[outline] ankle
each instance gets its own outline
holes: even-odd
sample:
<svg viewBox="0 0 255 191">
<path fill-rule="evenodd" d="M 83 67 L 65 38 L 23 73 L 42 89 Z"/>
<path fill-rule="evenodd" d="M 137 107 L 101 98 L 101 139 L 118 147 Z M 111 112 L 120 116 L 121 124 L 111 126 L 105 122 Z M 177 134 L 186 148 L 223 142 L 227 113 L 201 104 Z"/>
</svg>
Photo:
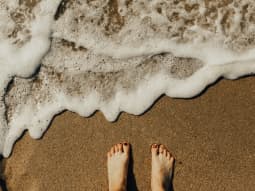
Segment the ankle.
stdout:
<svg viewBox="0 0 255 191">
<path fill-rule="evenodd" d="M 122 188 L 118 189 L 109 189 L 109 191 L 126 191 L 126 189 Z"/>
<path fill-rule="evenodd" d="M 113 186 L 111 187 L 110 185 L 109 191 L 126 191 L 126 186 L 122 185 L 124 186 L 119 187 L 115 187 Z"/>
<path fill-rule="evenodd" d="M 153 188 L 152 191 L 166 191 L 168 190 L 162 187 L 155 187 L 157 188 Z"/>
<path fill-rule="evenodd" d="M 151 186 L 151 190 L 154 191 L 168 191 L 168 187 L 163 185 L 154 184 L 152 185 Z"/>
</svg>

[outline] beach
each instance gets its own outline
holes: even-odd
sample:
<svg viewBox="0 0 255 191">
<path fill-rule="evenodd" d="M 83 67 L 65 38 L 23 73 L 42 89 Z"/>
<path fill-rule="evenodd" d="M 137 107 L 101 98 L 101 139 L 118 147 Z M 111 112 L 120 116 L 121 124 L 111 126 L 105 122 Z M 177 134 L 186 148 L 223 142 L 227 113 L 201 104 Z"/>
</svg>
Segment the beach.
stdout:
<svg viewBox="0 0 255 191">
<path fill-rule="evenodd" d="M 175 165 L 172 186 L 174 191 L 253 191 L 255 186 L 255 77 L 255 8 L 253 0 L 214 0 L 181 0 L 142 0 L 138 1 L 126 0 L 91 0 L 87 1 L 73 0 L 0 0 L 0 145 L 1 163 L 0 190 L 5 191 L 93 191 L 108 190 L 106 153 L 114 144 L 126 141 L 131 144 L 131 158 L 129 166 L 128 191 L 150 190 L 151 164 L 150 146 L 154 143 L 163 144 L 170 150 L 175 158 Z"/>
<path fill-rule="evenodd" d="M 215 85 L 210 87 L 201 95 L 191 99 L 174 99 L 164 96 L 159 99 L 150 110 L 139 116 L 122 113 L 115 123 L 108 122 L 99 111 L 87 119 L 70 112 L 65 112 L 55 117 L 49 128 L 40 140 L 34 140 L 27 133 L 15 144 L 12 155 L 2 161 L 4 166 L 3 171 L 8 191 L 58 191 L 73 190 L 77 191 L 84 190 L 107 190 L 106 153 L 113 144 L 124 141 L 130 142 L 132 146 L 132 159 L 130 167 L 132 171 L 128 180 L 129 190 L 150 190 L 150 171 L 151 167 L 150 148 L 151 143 L 162 143 L 166 145 L 176 158 L 173 182 L 174 191 L 208 191 L 215 190 L 222 191 L 239 190 L 252 191 L 255 186 L 255 120 L 254 116 L 255 110 L 255 77 L 246 77 L 236 81 L 222 80 Z"/>
</svg>

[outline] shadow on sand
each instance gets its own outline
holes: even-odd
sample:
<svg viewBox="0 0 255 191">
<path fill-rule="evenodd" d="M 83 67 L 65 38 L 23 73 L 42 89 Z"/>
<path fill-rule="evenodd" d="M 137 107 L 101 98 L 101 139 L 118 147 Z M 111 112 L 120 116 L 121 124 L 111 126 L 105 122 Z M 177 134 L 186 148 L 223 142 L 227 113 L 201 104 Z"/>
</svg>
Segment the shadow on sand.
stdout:
<svg viewBox="0 0 255 191">
<path fill-rule="evenodd" d="M 133 170 L 133 166 L 134 162 L 133 157 L 132 146 L 130 149 L 130 157 L 128 171 L 127 187 L 127 191 L 138 191 L 138 190 L 136 182 L 135 177 Z M 167 191 L 174 191 L 173 185 L 171 180 L 171 182 L 169 188 L 169 190 Z M 174 175 L 174 168 L 173 170 L 172 179 L 173 181 Z"/>
<path fill-rule="evenodd" d="M 134 165 L 133 157 L 132 146 L 130 149 L 130 158 L 128 170 L 127 186 L 127 190 L 134 191 L 138 191 L 137 185 L 136 183 L 135 176 L 133 172 L 133 163 Z"/>
<path fill-rule="evenodd" d="M 3 191 L 8 191 L 6 184 L 5 178 L 4 175 L 4 171 L 3 173 L 4 169 L 3 158 L 4 157 L 0 156 L 0 190 Z"/>
</svg>

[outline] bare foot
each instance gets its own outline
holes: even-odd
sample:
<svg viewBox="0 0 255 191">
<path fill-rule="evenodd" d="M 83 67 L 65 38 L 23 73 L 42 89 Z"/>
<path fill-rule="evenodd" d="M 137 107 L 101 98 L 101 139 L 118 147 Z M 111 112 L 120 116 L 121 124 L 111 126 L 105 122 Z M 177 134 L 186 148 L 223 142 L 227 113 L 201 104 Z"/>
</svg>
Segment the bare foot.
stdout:
<svg viewBox="0 0 255 191">
<path fill-rule="evenodd" d="M 127 175 L 128 171 L 129 155 L 130 145 L 127 143 L 120 143 L 115 145 L 111 148 L 111 149 L 107 154 L 107 163 L 108 175 L 109 187 L 109 191 L 126 191 L 127 187 Z"/>
<path fill-rule="evenodd" d="M 174 158 L 164 145 L 153 144 L 151 148 L 152 158 L 152 162 L 151 187 L 152 191 L 168 191 L 171 182 L 172 176 L 173 167 L 174 163 Z"/>
</svg>

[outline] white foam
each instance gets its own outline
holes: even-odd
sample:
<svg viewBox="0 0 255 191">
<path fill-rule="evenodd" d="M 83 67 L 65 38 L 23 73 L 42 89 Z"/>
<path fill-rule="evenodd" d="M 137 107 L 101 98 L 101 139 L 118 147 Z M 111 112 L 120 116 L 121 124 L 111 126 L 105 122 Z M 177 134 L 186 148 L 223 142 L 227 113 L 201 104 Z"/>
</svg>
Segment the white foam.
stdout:
<svg viewBox="0 0 255 191">
<path fill-rule="evenodd" d="M 1 67 L 0 76 L 0 116 L 1 120 L 0 127 L 1 138 L 0 145 L 0 152 L 3 152 L 5 134 L 6 134 L 9 128 L 6 123 L 5 116 L 5 107 L 3 101 L 4 91 L 8 83 L 13 76 L 18 76 L 27 77 L 33 74 L 35 70 L 40 64 L 41 59 L 45 55 L 48 50 L 50 46 L 50 40 L 51 24 L 58 5 L 60 0 L 53 1 L 49 0 L 45 0 L 40 3 L 34 10 L 36 14 L 36 18 L 30 23 L 31 27 L 31 39 L 25 44 L 21 47 L 17 47 L 11 40 L 6 38 L 5 32 L 0 33 L 0 69 Z M 12 11 L 19 6 L 19 2 L 14 0 L 10 1 L 8 0 L 1 4 L 0 25 L 4 27 L 6 31 L 13 29 L 13 24 L 11 21 L 9 25 L 9 21 L 10 13 L 9 11 L 8 13 L 7 8 Z"/>
<path fill-rule="evenodd" d="M 185 31 L 186 40 L 182 41 L 176 37 L 169 37 L 165 26 L 168 21 L 167 8 L 162 7 L 161 14 L 157 12 L 157 6 L 164 1 L 156 0 L 144 5 L 146 8 L 134 3 L 133 8 L 138 10 L 135 16 L 131 15 L 125 1 L 119 0 L 118 13 L 123 17 L 127 17 L 126 24 L 116 34 L 104 35 L 100 27 L 87 21 L 80 21 L 81 25 L 74 22 L 78 14 L 86 14 L 80 17 L 95 18 L 102 16 L 103 11 L 99 8 L 99 12 L 85 3 L 73 9 L 81 9 L 76 13 L 71 9 L 67 9 L 62 17 L 55 22 L 52 28 L 53 19 L 60 1 L 45 0 L 38 4 L 34 11 L 36 18 L 30 23 L 31 39 L 21 47 L 14 45 L 11 40 L 6 38 L 6 33 L 14 28 L 14 22 L 6 23 L 2 20 L 8 20 L 10 12 L 4 11 L 0 13 L 0 26 L 6 26 L 0 35 L 0 68 L 0 91 L 1 95 L 0 106 L 0 135 L 1 139 L 0 146 L 0 152 L 7 158 L 10 154 L 14 143 L 24 130 L 28 129 L 31 137 L 37 139 L 41 137 L 52 120 L 53 116 L 67 109 L 75 112 L 82 116 L 87 117 L 97 110 L 102 111 L 108 121 L 114 121 L 122 111 L 137 115 L 143 113 L 162 94 L 177 98 L 189 98 L 198 94 L 207 86 L 222 76 L 229 79 L 235 79 L 244 75 L 255 73 L 255 45 L 241 51 L 236 51 L 226 46 L 227 39 L 231 37 L 232 33 L 241 32 L 240 25 L 242 21 L 240 10 L 231 3 L 230 7 L 236 10 L 231 27 L 227 31 L 221 23 L 225 13 L 219 8 L 217 19 L 212 21 L 215 31 L 204 29 L 197 22 Z M 15 76 L 28 77 L 33 74 L 43 58 L 44 67 L 53 68 L 54 72 L 67 73 L 71 78 L 90 72 L 107 74 L 122 71 L 127 71 L 162 53 L 172 54 L 169 59 L 162 59 L 165 68 L 159 64 L 159 69 L 154 72 L 139 77 L 133 88 L 125 89 L 121 83 L 114 84 L 114 90 L 109 99 L 104 99 L 104 91 L 89 90 L 87 94 L 78 93 L 68 94 L 64 86 L 54 84 L 48 73 L 39 72 L 38 76 L 43 76 L 44 83 L 53 87 L 49 89 L 41 89 L 37 94 L 33 92 L 25 92 L 29 94 L 23 99 L 27 102 L 14 104 L 15 109 L 12 113 L 8 125 L 6 121 L 6 112 L 3 100 L 8 82 Z M 181 78 L 176 77 L 165 69 L 174 59 L 179 57 L 186 58 L 191 58 L 202 63 L 201 67 L 190 76 Z M 57 51 L 53 40 L 52 47 L 49 52 L 51 29 L 53 30 L 52 39 L 60 39 L 74 43 L 76 47 L 82 46 L 85 50 L 77 53 L 66 48 Z M 205 15 L 207 9 L 204 4 L 197 10 L 201 15 Z M 10 5 L 4 4 L 16 9 L 18 1 L 9 1 Z M 189 14 L 180 8 L 179 13 L 184 17 L 189 17 Z M 148 26 L 152 24 L 158 24 L 156 33 Z M 247 36 L 251 29 L 255 27 L 253 23 L 246 27 Z M 26 81 L 20 84 L 25 91 L 25 84 L 30 84 L 34 82 Z M 182 20 L 174 26 L 185 25 Z M 107 6 L 107 1 L 103 1 L 102 7 Z M 38 98 L 45 92 L 46 98 Z M 194 3 L 202 1 L 190 1 Z M 65 80 L 62 84 L 68 84 Z"/>
</svg>

